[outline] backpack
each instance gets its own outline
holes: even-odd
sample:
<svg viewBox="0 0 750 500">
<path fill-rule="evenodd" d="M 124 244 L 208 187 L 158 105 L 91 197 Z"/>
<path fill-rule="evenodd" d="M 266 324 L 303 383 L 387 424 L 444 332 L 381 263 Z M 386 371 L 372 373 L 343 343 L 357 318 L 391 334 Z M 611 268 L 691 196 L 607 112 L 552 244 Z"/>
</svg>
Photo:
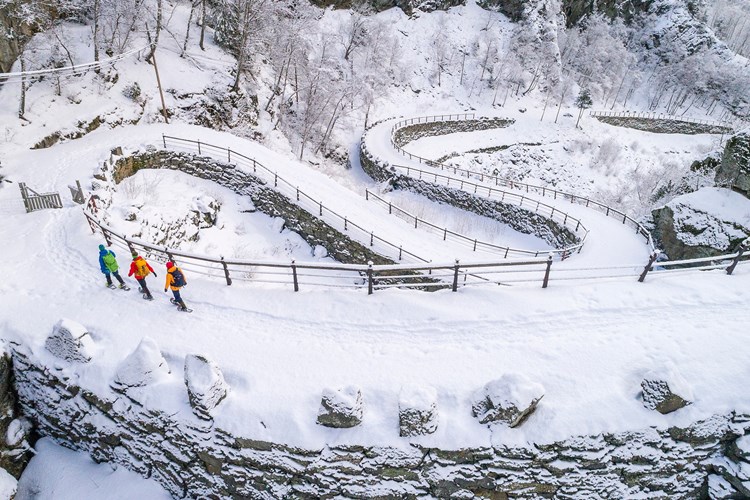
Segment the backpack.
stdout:
<svg viewBox="0 0 750 500">
<path fill-rule="evenodd" d="M 150 271 L 146 262 L 144 259 L 138 259 L 136 262 L 137 274 L 142 277 L 144 278 L 150 274 Z"/>
<path fill-rule="evenodd" d="M 173 279 L 172 286 L 177 287 L 177 288 L 182 287 L 186 284 L 185 282 L 184 275 L 183 275 L 181 270 L 179 268 L 174 271 L 170 272 L 170 274 L 172 274 Z"/>
<path fill-rule="evenodd" d="M 109 252 L 101 257 L 106 268 L 110 271 L 113 272 L 118 270 L 118 267 L 115 256 L 110 252 Z"/>
</svg>

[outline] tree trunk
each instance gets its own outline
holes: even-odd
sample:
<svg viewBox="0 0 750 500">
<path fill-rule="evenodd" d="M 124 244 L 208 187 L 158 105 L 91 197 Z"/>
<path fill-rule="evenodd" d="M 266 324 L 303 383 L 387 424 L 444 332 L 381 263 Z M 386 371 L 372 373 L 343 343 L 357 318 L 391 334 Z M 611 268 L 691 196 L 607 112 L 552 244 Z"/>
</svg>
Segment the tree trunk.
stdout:
<svg viewBox="0 0 750 500">
<path fill-rule="evenodd" d="M 18 118 L 24 118 L 25 112 L 26 90 L 26 79 L 25 75 L 22 75 L 21 80 L 21 91 L 19 105 Z M 26 63 L 23 55 L 18 59 L 20 60 L 21 70 L 23 74 L 26 70 Z"/>
<path fill-rule="evenodd" d="M 205 17 L 206 5 L 206 0 L 201 0 L 201 30 L 199 46 L 201 50 L 205 51 L 204 43 L 205 31 L 206 21 Z"/>
<path fill-rule="evenodd" d="M 185 37 L 183 45 L 181 55 L 179 56 L 184 57 L 187 47 L 189 39 L 190 29 L 192 21 L 195 11 L 197 4 L 194 0 L 191 4 L 191 8 L 187 24 Z"/>
<path fill-rule="evenodd" d="M 162 24 L 163 0 L 157 0 L 157 14 L 155 31 L 155 35 L 153 40 L 151 44 L 151 49 L 148 55 L 145 60 L 150 63 L 154 55 L 157 46 L 159 42 L 159 38 Z"/>
</svg>

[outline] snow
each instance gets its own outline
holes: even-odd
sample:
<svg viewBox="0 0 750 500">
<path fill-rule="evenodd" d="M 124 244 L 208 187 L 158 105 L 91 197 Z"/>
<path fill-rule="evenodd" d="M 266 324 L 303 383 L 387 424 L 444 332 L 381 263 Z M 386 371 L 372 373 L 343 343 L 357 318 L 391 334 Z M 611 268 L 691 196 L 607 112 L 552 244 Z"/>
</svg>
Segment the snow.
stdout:
<svg viewBox="0 0 750 500">
<path fill-rule="evenodd" d="M 433 387 L 416 384 L 406 384 L 401 389 L 399 396 L 399 407 L 413 409 L 423 411 L 428 411 L 433 410 L 438 397 L 437 391 Z"/>
<path fill-rule="evenodd" d="M 379 189 L 356 165 L 349 171 L 325 163 L 317 167 L 296 160 L 268 117 L 258 127 L 267 132 L 266 145 L 188 124 L 146 125 L 160 119 L 151 66 L 131 60 L 119 63 L 120 82 L 104 86 L 92 73 L 71 81 L 57 97 L 41 82 L 29 88 L 27 122 L 16 120 L 17 88 L 0 88 L 1 173 L 11 182 L 0 186 L 0 261 L 7 263 L 0 281 L 0 325 L 6 338 L 25 342 L 50 365 L 57 363 L 43 348 L 47 332 L 63 316 L 89 329 L 96 346 L 91 363 L 66 368 L 82 387 L 107 394 L 113 381 L 141 387 L 135 393 L 143 405 L 193 419 L 180 369 L 188 355 L 199 354 L 217 363 L 232 390 L 214 412 L 215 426 L 244 437 L 315 448 L 335 443 L 409 447 L 398 435 L 398 405 L 406 387 L 418 387 L 406 397 L 413 405 L 436 399 L 441 424 L 433 435 L 420 437 L 421 445 L 448 448 L 543 443 L 579 435 L 688 424 L 717 413 L 750 411 L 750 400 L 740 397 L 750 384 L 745 326 L 750 322 L 750 269 L 741 263 L 731 278 L 722 271 L 663 276 L 651 273 L 644 284 L 631 279 L 566 281 L 570 269 L 579 278 L 622 267 L 639 272 L 647 260 L 649 247 L 631 228 L 586 207 L 545 198 L 581 220 L 591 230 L 581 253 L 553 266 L 551 287 L 493 286 L 431 292 L 391 289 L 370 295 L 351 289 L 301 288 L 300 292 L 254 283 L 225 284 L 220 280 L 194 275 L 183 294 L 195 313 L 179 316 L 163 294 L 146 303 L 138 293 L 104 289 L 95 251 L 102 238 L 91 234 L 79 208 L 68 197 L 67 186 L 78 178 L 89 192 L 93 174 L 118 145 L 129 152 L 160 144 L 162 133 L 213 143 L 255 158 L 333 210 L 418 255 L 439 262 L 492 260 L 498 255 L 477 252 L 418 230 L 365 200 L 364 189 Z M 533 141 L 543 143 L 523 178 L 588 194 L 604 184 L 614 190 L 634 182 L 628 175 L 640 163 L 646 171 L 674 159 L 678 169 L 719 145 L 716 136 L 667 136 L 611 127 L 584 117 L 582 131 L 573 129 L 574 118 L 561 115 L 560 125 L 540 120 L 542 101 L 512 99 L 506 108 L 490 107 L 487 94 L 476 105 L 476 113 L 515 118 L 513 126 L 501 130 L 423 139 L 407 146 L 408 151 L 430 156 Z M 210 197 L 222 203 L 217 226 L 199 231 L 200 239 L 184 247 L 197 254 L 232 255 L 246 259 L 318 261 L 326 258 L 324 248 L 310 248 L 297 236 L 281 230 L 282 221 L 253 212 L 250 202 L 217 185 L 176 172 L 140 172 L 113 190 L 110 222 L 116 230 L 142 230 L 121 217 L 140 202 L 145 220 L 171 220 Z M 39 498 L 161 498 L 153 483 L 126 472 L 91 463 L 42 439 L 21 483 L 21 491 Z M 468 98 L 429 83 L 428 71 L 419 64 L 429 40 L 421 34 L 445 15 L 466 22 L 445 24 L 457 33 L 480 30 L 488 15 L 471 2 L 469 6 L 410 22 L 395 8 L 380 17 L 404 29 L 410 41 L 403 58 L 417 68 L 406 90 L 374 109 L 372 119 L 463 111 Z M 521 428 L 486 428 L 470 415 L 475 390 L 511 373 L 521 373 L 543 386 L 545 397 Z M 169 45 L 158 53 L 164 86 L 188 93 L 229 84 L 232 59 L 209 43 L 205 54 L 189 52 L 183 61 Z M 695 394 L 695 404 L 668 415 L 648 411 L 638 402 L 639 381 L 667 353 Z M 416 212 L 418 203 L 433 222 L 461 226 L 467 233 L 494 241 L 538 248 L 540 244 L 484 220 L 401 193 L 389 193 L 390 198 Z M 346 386 L 358 386 L 367 405 L 362 424 L 352 429 L 329 429 L 315 424 L 322 390 Z M 69 132 L 99 115 L 112 124 L 140 121 L 138 126 L 103 127 L 81 138 L 36 151 L 28 148 L 55 131 Z M 60 190 L 65 208 L 24 214 L 16 184 L 23 181 L 39 192 Z M 407 161 L 389 148 L 387 121 L 369 132 L 375 154 L 395 164 Z M 732 197 L 708 191 L 700 201 L 738 220 L 746 217 Z M 144 82 L 144 110 L 121 94 L 130 81 Z M 609 140 L 616 140 L 622 153 L 613 161 L 590 162 Z M 80 26 L 78 48 L 83 54 L 91 30 Z M 349 123 L 339 135 L 358 136 L 361 124 Z M 509 159 L 500 155 L 499 169 L 512 173 Z M 538 392 L 536 385 L 521 384 L 522 396 Z M 171 110 L 179 104 L 169 91 L 166 104 Z"/>
<path fill-rule="evenodd" d="M 115 379 L 116 384 L 125 388 L 144 386 L 156 382 L 169 374 L 170 370 L 166 362 L 160 352 L 157 344 L 151 337 L 144 337 L 138 345 L 134 352 L 122 361 L 118 367 L 116 372 Z"/>
<path fill-rule="evenodd" d="M 141 498 L 151 500 L 168 500 L 172 498 L 155 480 L 143 478 L 139 475 L 124 468 L 105 464 L 96 464 L 86 454 L 72 451 L 55 444 L 50 438 L 42 438 L 35 445 L 36 452 L 18 483 L 17 499 L 58 500 L 78 500 L 82 498 L 94 500 L 128 500 L 134 498 Z"/>
<path fill-rule="evenodd" d="M 741 226 L 750 228 L 750 203 L 747 198 L 740 194 L 727 189 L 709 187 L 675 198 L 669 205 L 685 204 L 696 210 L 706 213 L 715 217 L 720 220 L 737 224 Z"/>
<path fill-rule="evenodd" d="M 507 408 L 511 406 L 521 409 L 525 409 L 532 401 L 540 399 L 544 396 L 545 391 L 542 385 L 531 381 L 528 377 L 519 373 L 506 373 L 501 378 L 492 381 L 485 385 L 481 395 L 486 395 L 495 407 Z"/>
<path fill-rule="evenodd" d="M 17 491 L 18 483 L 16 479 L 7 472 L 4 469 L 0 468 L 0 498 L 4 499 L 8 499 L 12 498 L 16 495 Z"/>
</svg>

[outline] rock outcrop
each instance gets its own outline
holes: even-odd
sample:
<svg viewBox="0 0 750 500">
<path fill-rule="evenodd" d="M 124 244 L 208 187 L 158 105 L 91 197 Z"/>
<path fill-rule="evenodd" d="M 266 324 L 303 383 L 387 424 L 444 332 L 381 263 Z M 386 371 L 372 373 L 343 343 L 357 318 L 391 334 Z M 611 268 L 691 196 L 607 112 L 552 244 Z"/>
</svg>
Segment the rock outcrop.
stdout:
<svg viewBox="0 0 750 500">
<path fill-rule="evenodd" d="M 682 377 L 675 366 L 668 364 L 661 368 L 648 372 L 644 377 L 641 383 L 643 405 L 648 409 L 657 411 L 663 414 L 671 413 L 692 403 L 693 395 L 689 385 L 686 380 Z"/>
<path fill-rule="evenodd" d="M 732 137 L 728 140 L 724 150 L 719 168 L 717 171 L 715 181 L 716 185 L 724 187 L 732 188 L 750 198 L 750 133 L 745 132 Z"/>
<path fill-rule="evenodd" d="M 672 260 L 710 257 L 734 252 L 750 235 L 750 200 L 727 189 L 717 188 L 703 188 L 698 191 L 677 197 L 665 206 L 652 212 L 654 227 L 652 234 L 657 244 Z"/>
<path fill-rule="evenodd" d="M 434 433 L 438 426 L 437 393 L 435 389 L 431 387 L 425 387 L 411 384 L 403 387 L 400 392 L 399 397 L 399 435 L 403 437 L 408 437 L 425 435 Z"/>
<path fill-rule="evenodd" d="M 350 428 L 358 425 L 362 422 L 364 407 L 361 392 L 358 388 L 351 386 L 339 389 L 325 389 L 322 394 L 321 403 L 317 418 L 317 423 L 326 427 L 339 428 Z"/>
<path fill-rule="evenodd" d="M 472 413 L 483 424 L 495 423 L 499 422 L 507 425 L 512 428 L 521 425 L 526 418 L 534 412 L 539 402 L 544 395 L 544 388 L 539 384 L 531 381 L 523 375 L 517 374 L 507 374 L 485 385 L 483 389 L 476 393 L 472 407 Z"/>
<path fill-rule="evenodd" d="M 62 319 L 54 325 L 52 333 L 46 340 L 45 345 L 46 349 L 58 358 L 70 362 L 86 363 L 91 360 L 93 347 L 93 341 L 86 327 L 74 321 L 67 319 Z"/>
<path fill-rule="evenodd" d="M 197 355 L 189 355 L 185 357 L 184 377 L 190 404 L 197 417 L 206 420 L 210 420 L 212 411 L 224 400 L 228 391 L 228 386 L 218 366 L 204 357 Z"/>
</svg>

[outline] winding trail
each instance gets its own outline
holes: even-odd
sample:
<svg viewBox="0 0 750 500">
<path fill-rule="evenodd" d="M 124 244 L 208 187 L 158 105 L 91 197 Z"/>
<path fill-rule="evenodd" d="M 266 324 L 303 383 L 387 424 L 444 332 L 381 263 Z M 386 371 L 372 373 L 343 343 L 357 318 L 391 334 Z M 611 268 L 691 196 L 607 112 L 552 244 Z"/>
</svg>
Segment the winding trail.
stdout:
<svg viewBox="0 0 750 500">
<path fill-rule="evenodd" d="M 643 237 L 639 235 L 631 228 L 597 211 L 567 200 L 551 198 L 519 190 L 514 191 L 526 197 L 554 207 L 579 219 L 589 230 L 584 246 L 579 255 L 574 259 L 561 263 L 562 267 L 581 267 L 583 261 L 586 267 L 606 267 L 638 264 L 647 261 L 650 250 Z M 392 127 L 402 118 L 395 118 L 378 123 L 367 131 L 363 141 L 368 151 L 379 159 L 392 165 L 397 165 L 430 172 L 455 179 L 455 186 L 460 186 L 461 181 L 466 181 L 465 177 L 453 174 L 451 169 L 441 170 L 404 156 L 393 148 L 391 140 Z M 472 179 L 473 183 L 484 185 L 488 189 L 496 187 L 493 183 Z M 497 135 L 501 137 L 506 128 L 521 126 L 514 123 L 505 128 L 497 129 Z M 466 186 L 463 190 L 472 194 L 474 188 Z M 419 173 L 406 174 L 418 179 Z M 450 142 L 450 136 L 455 134 L 445 135 L 446 142 Z M 501 188 L 512 192 L 513 188 Z M 399 169 L 399 173 L 405 173 L 404 169 Z"/>
</svg>

